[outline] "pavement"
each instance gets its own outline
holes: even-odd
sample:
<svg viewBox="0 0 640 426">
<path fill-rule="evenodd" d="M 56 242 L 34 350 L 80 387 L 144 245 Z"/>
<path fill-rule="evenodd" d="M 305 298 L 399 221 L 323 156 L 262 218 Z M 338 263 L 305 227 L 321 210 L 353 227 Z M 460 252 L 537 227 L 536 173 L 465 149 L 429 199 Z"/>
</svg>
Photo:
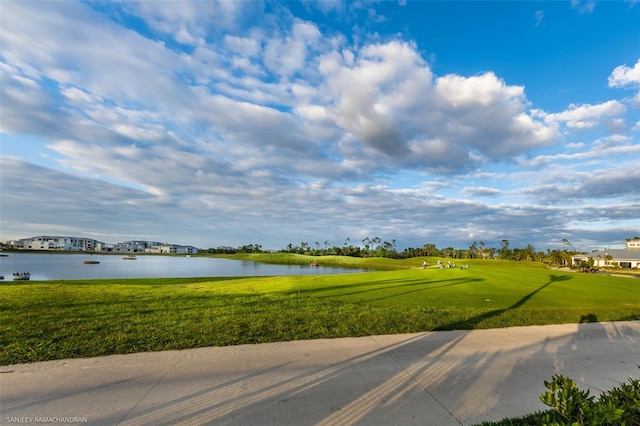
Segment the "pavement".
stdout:
<svg viewBox="0 0 640 426">
<path fill-rule="evenodd" d="M 640 321 L 520 327 L 501 329 L 420 333 L 203 348 L 53 361 L 0 367 L 0 422 L 27 424 L 157 425 L 196 424 L 234 425 L 473 425 L 488 420 L 494 421 L 546 409 L 538 397 L 545 390 L 543 382 L 556 373 L 571 377 L 583 389 L 589 389 L 597 394 L 640 374 Z"/>
</svg>

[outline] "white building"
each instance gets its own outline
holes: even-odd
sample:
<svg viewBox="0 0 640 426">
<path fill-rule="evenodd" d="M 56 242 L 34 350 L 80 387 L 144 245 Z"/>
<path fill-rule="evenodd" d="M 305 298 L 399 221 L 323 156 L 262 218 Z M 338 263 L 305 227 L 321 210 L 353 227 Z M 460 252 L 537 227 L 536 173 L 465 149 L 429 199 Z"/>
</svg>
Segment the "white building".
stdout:
<svg viewBox="0 0 640 426">
<path fill-rule="evenodd" d="M 169 244 L 161 244 L 145 249 L 145 253 L 155 253 L 178 254 L 197 254 L 199 250 L 195 247 L 191 246 L 185 246 Z"/>
<path fill-rule="evenodd" d="M 132 240 L 114 244 L 102 244 L 95 249 L 99 252 L 112 253 L 144 253 L 148 248 L 164 244 L 160 242 L 148 241 Z"/>
<path fill-rule="evenodd" d="M 159 253 L 182 254 L 197 254 L 198 250 L 196 247 L 162 243 L 163 242 L 135 240 L 112 244 L 109 244 L 92 239 L 63 236 L 38 236 L 17 240 L 12 240 L 8 242 L 8 248 L 22 250 L 55 251 L 79 251 L 109 253 L 123 253 L 127 254 L 140 253 Z"/>
<path fill-rule="evenodd" d="M 93 239 L 62 236 L 37 236 L 33 237 L 17 240 L 12 248 L 24 250 L 60 251 L 95 251 L 97 245 L 102 243 Z"/>
<path fill-rule="evenodd" d="M 572 264 L 575 266 L 579 265 L 581 261 L 585 261 L 589 262 L 589 259 L 593 259 L 593 265 L 595 268 L 604 267 L 613 267 L 618 266 L 622 268 L 640 268 L 640 239 L 630 239 L 626 241 L 626 249 L 612 249 L 595 251 L 591 253 L 572 256 Z"/>
</svg>

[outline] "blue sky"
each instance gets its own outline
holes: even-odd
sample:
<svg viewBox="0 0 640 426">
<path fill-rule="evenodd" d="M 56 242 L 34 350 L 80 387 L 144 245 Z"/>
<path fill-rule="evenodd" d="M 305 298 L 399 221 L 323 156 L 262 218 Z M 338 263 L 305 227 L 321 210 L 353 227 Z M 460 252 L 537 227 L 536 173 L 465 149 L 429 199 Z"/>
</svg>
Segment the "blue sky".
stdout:
<svg viewBox="0 0 640 426">
<path fill-rule="evenodd" d="M 339 0 L 316 2 L 209 1 L 151 2 L 2 2 L 0 66 L 0 241 L 39 235 L 75 235 L 111 242 L 140 238 L 207 247 L 256 243 L 271 249 L 319 241 L 337 245 L 374 237 L 397 242 L 399 249 L 430 244 L 463 248 L 478 240 L 493 248 L 506 237 L 514 248 L 532 244 L 539 250 L 561 248 L 565 238 L 581 251 L 617 246 L 640 231 L 640 5 L 637 1 L 345 2 Z"/>
</svg>

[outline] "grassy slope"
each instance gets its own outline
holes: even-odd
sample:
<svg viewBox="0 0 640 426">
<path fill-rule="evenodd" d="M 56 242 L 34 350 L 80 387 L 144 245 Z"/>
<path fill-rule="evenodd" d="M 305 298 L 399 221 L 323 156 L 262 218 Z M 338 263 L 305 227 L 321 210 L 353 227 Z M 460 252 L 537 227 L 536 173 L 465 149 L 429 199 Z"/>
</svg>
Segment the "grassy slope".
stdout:
<svg viewBox="0 0 640 426">
<path fill-rule="evenodd" d="M 389 268 L 395 261 L 399 270 L 352 274 L 286 277 L 93 280 L 6 283 L 0 286 L 0 365 L 73 357 L 85 357 L 118 353 L 328 337 L 355 336 L 433 330 L 487 328 L 539 324 L 640 319 L 640 281 L 634 279 L 554 271 L 535 264 L 494 261 L 473 261 L 469 269 L 421 269 L 422 259 L 397 261 L 376 259 L 364 268 L 378 262 Z"/>
<path fill-rule="evenodd" d="M 370 258 L 362 258 L 343 256 L 312 256 L 288 253 L 239 253 L 230 255 L 214 255 L 214 257 L 253 261 L 265 263 L 307 265 L 313 263 L 324 266 L 336 266 L 348 268 L 350 267 L 357 268 L 385 270 L 392 270 L 412 268 L 422 264 L 422 259 L 395 259 L 374 257 Z"/>
</svg>

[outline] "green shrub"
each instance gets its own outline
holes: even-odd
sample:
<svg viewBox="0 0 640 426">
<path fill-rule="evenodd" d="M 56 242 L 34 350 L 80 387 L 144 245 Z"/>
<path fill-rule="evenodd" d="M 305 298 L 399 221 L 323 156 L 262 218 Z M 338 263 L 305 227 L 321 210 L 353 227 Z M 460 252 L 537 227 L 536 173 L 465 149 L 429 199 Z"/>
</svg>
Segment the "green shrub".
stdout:
<svg viewBox="0 0 640 426">
<path fill-rule="evenodd" d="M 607 405 L 611 404 L 623 410 L 621 421 L 628 426 L 636 426 L 640 425 L 640 380 L 634 379 L 629 379 L 629 383 L 623 383 L 619 386 L 612 389 L 601 396 L 599 402 Z"/>
<path fill-rule="evenodd" d="M 550 382 L 544 381 L 545 386 L 548 390 L 540 396 L 542 402 L 551 407 L 555 412 L 561 416 L 562 420 L 558 421 L 556 415 L 552 418 L 550 414 L 545 415 L 544 424 L 551 426 L 618 426 L 635 426 L 640 425 L 640 380 L 630 378 L 628 383 L 624 383 L 604 393 L 598 398 L 591 396 L 589 390 L 583 391 L 578 388 L 574 381 L 561 375 L 554 375 Z"/>
<path fill-rule="evenodd" d="M 520 417 L 510 418 L 506 418 L 499 421 L 486 421 L 475 426 L 539 426 L 546 420 L 547 416 L 553 421 L 562 421 L 562 417 L 554 410 L 543 411 L 533 413 Z"/>
<path fill-rule="evenodd" d="M 553 409 L 534 413 L 520 417 L 506 418 L 496 422 L 486 421 L 477 426 L 536 426 L 540 425 L 551 426 L 640 426 L 640 379 L 632 379 L 604 393 L 598 398 L 591 395 L 589 391 L 583 391 L 578 388 L 574 381 L 561 375 L 554 375 L 550 382 L 545 381 L 545 386 L 548 390 L 540 396 L 541 401 Z"/>
</svg>

